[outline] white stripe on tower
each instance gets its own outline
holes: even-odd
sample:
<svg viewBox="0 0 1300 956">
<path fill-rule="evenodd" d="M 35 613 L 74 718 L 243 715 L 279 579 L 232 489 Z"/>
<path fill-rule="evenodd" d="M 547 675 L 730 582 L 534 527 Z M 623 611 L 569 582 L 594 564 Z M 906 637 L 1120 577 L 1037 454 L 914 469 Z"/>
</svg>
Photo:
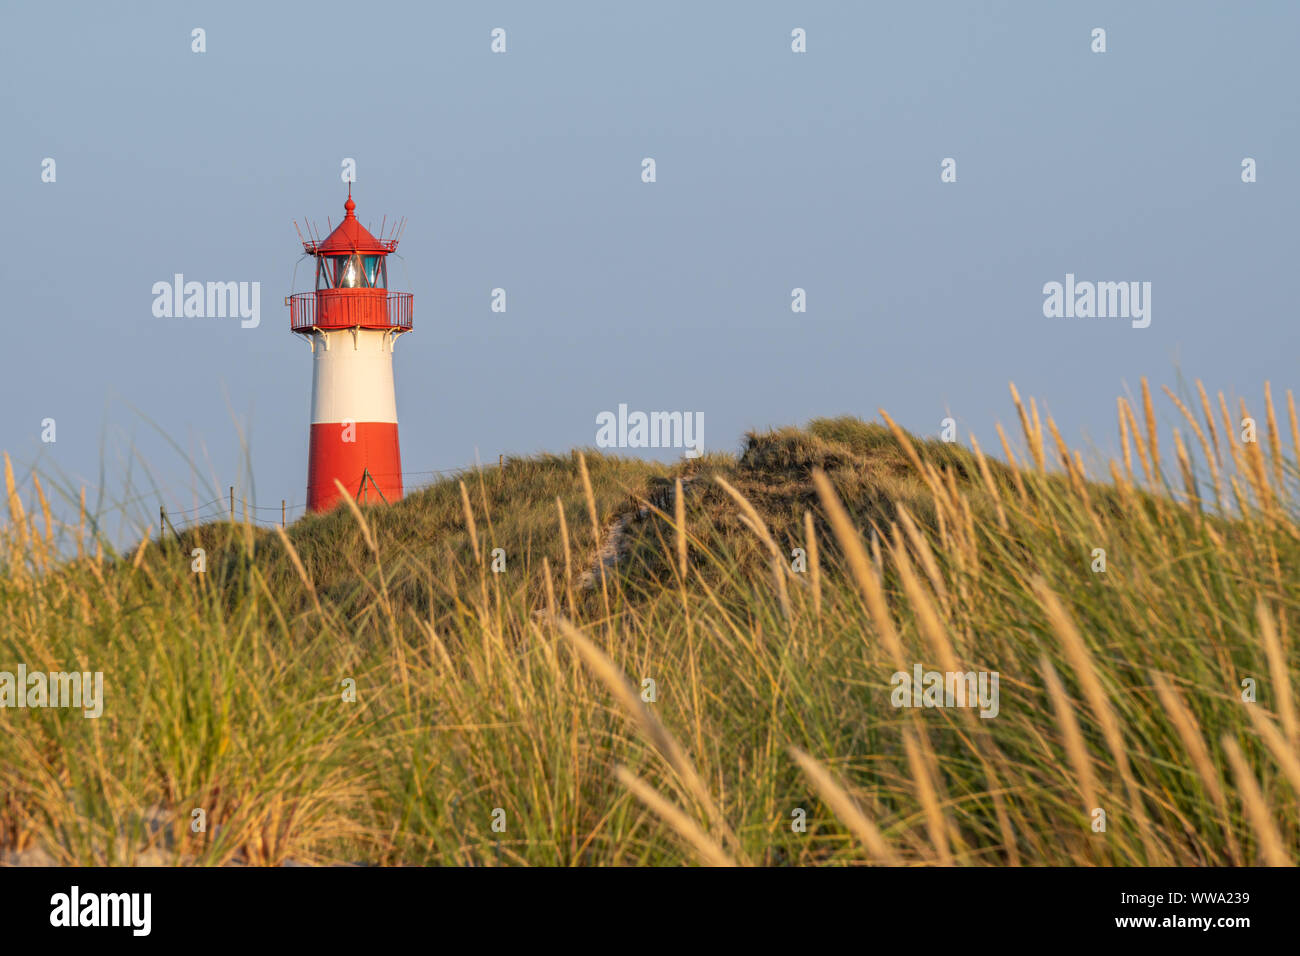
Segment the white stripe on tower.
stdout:
<svg viewBox="0 0 1300 956">
<path fill-rule="evenodd" d="M 315 342 L 312 389 L 312 424 L 354 422 L 397 423 L 392 360 L 392 341 L 396 338 L 385 330 L 358 330 L 355 334 L 348 329 L 317 334 Z"/>
</svg>

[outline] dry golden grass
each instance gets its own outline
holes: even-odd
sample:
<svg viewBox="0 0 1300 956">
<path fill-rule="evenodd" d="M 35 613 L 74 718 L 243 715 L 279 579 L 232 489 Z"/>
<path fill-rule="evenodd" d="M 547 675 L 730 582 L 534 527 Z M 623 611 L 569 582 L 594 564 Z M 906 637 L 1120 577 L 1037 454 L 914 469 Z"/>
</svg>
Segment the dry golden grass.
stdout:
<svg viewBox="0 0 1300 956">
<path fill-rule="evenodd" d="M 1012 387 L 1028 454 L 1016 452 L 998 425 L 1005 461 L 908 434 L 887 415 L 882 426 L 842 418 L 750 436 L 744 453 L 664 466 L 589 453 L 521 460 L 429 487 L 390 507 L 348 505 L 270 534 L 236 520 L 114 549 L 80 492 L 5 470 L 7 524 L 0 533 L 0 668 L 104 671 L 105 715 L 96 721 L 64 709 L 0 709 L 0 854 L 44 851 L 65 864 L 367 862 L 384 864 L 715 865 L 1292 865 L 1300 839 L 1300 739 L 1293 632 L 1300 606 L 1295 409 L 1289 392 L 1290 458 L 1268 392 L 1263 436 L 1243 445 L 1220 392 L 1221 423 L 1198 381 L 1201 418 L 1166 389 L 1197 441 L 1171 437 L 1183 490 L 1165 490 L 1152 389 L 1142 382 L 1142 428 L 1127 400 L 1117 404 L 1122 462 L 1089 463 Z M 924 670 L 1000 673 L 1000 710 L 987 720 L 971 708 L 895 706 L 895 674 Z M 595 558 L 613 527 L 623 536 L 609 569 Z M 192 549 L 206 549 L 207 572 L 191 571 Z M 484 557 L 498 547 L 509 557 L 501 574 Z M 208 831 L 189 830 L 193 809 L 206 810 Z M 1108 552 L 1105 573 L 1092 569 L 1095 548 Z M 1147 480 L 1133 481 L 1130 441 Z M 1106 830 L 1091 829 L 1094 809 L 1106 809 Z M 600 577 L 580 584 L 578 570 L 599 565 Z M 792 549 L 804 548 L 806 571 L 791 566 Z"/>
</svg>

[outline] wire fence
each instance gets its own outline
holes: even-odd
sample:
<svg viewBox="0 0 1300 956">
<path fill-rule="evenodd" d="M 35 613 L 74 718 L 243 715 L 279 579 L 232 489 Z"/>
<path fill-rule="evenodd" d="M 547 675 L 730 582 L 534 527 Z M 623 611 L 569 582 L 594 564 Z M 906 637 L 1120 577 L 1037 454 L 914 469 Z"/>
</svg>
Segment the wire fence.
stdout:
<svg viewBox="0 0 1300 956">
<path fill-rule="evenodd" d="M 159 504 L 158 524 L 160 535 L 166 536 L 168 530 L 179 539 L 181 532 L 204 525 L 225 521 L 247 523 L 262 527 L 282 527 L 306 514 L 308 505 L 304 502 L 291 503 L 285 498 L 277 505 L 261 505 L 236 496 L 235 486 L 230 486 L 227 496 L 212 499 L 187 509 L 172 508 Z M 402 472 L 400 476 L 405 487 L 408 478 L 428 481 L 430 476 L 464 475 L 469 468 Z M 396 476 L 392 474 L 370 474 L 371 478 L 389 479 Z M 358 494 L 357 501 L 369 500 L 363 495 Z M 136 500 L 143 500 L 150 495 L 140 495 Z"/>
</svg>

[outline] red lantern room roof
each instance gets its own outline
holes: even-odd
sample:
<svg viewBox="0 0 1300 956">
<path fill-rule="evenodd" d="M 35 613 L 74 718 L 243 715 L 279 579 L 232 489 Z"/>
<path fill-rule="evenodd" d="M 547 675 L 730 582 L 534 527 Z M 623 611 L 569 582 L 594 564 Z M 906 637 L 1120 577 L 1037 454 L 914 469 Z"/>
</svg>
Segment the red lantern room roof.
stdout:
<svg viewBox="0 0 1300 956">
<path fill-rule="evenodd" d="M 395 238 L 382 240 L 375 237 L 357 220 L 354 211 L 356 205 L 351 196 L 351 187 L 349 183 L 349 194 L 344 206 L 346 216 L 324 241 L 317 242 L 304 240 L 303 244 L 307 254 L 318 255 L 333 255 L 357 252 L 383 255 L 395 251 L 399 240 Z"/>
</svg>

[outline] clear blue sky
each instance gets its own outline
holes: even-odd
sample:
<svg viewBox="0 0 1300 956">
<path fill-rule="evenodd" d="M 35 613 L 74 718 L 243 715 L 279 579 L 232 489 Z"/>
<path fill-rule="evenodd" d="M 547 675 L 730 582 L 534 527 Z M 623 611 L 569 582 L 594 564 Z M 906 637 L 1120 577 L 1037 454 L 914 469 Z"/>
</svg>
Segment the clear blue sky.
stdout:
<svg viewBox="0 0 1300 956">
<path fill-rule="evenodd" d="M 247 431 L 257 503 L 304 502 L 311 363 L 281 304 L 300 250 L 292 219 L 337 220 L 345 197 L 339 163 L 354 156 L 361 221 L 409 217 L 402 253 L 416 299 L 416 331 L 397 345 L 396 377 L 404 466 L 413 473 L 592 443 L 602 409 L 703 411 L 706 449 L 736 449 L 745 430 L 846 413 L 872 418 L 881 405 L 909 429 L 934 434 L 947 413 L 991 447 L 995 421 L 1014 422 L 1007 381 L 1045 401 L 1069 441 L 1114 448 L 1114 396 L 1147 375 L 1157 384 L 1199 377 L 1257 406 L 1265 378 L 1279 391 L 1300 386 L 1294 265 L 1300 193 L 1300 5 L 1292 3 L 656 3 L 7 4 L 0 33 L 5 335 L 0 357 L 0 442 L 25 474 L 32 465 L 113 497 L 149 490 L 146 468 L 175 508 L 249 482 L 238 432 Z M 235 319 L 155 319 L 150 288 L 180 271 L 189 279 L 262 283 L 262 325 L 244 330 Z M 1044 318 L 1042 286 L 1069 273 L 1082 279 L 1151 281 L 1153 322 Z M 508 54 L 489 52 L 492 28 L 507 29 Z M 939 182 L 942 158 L 957 159 L 958 183 Z M 808 313 L 790 312 L 793 287 L 807 289 Z M 508 312 L 489 311 L 492 288 L 507 289 Z M 807 30 L 807 54 L 790 52 L 792 28 Z M 1090 52 L 1092 28 L 1107 29 L 1107 53 Z M 641 159 L 656 158 L 658 182 L 641 183 Z M 1256 158 L 1259 182 L 1242 184 L 1240 163 Z M 41 444 L 41 419 L 57 420 L 57 442 Z M 207 53 L 191 53 L 192 28 L 206 29 Z M 57 160 L 57 182 L 41 183 L 42 158 Z"/>
</svg>

